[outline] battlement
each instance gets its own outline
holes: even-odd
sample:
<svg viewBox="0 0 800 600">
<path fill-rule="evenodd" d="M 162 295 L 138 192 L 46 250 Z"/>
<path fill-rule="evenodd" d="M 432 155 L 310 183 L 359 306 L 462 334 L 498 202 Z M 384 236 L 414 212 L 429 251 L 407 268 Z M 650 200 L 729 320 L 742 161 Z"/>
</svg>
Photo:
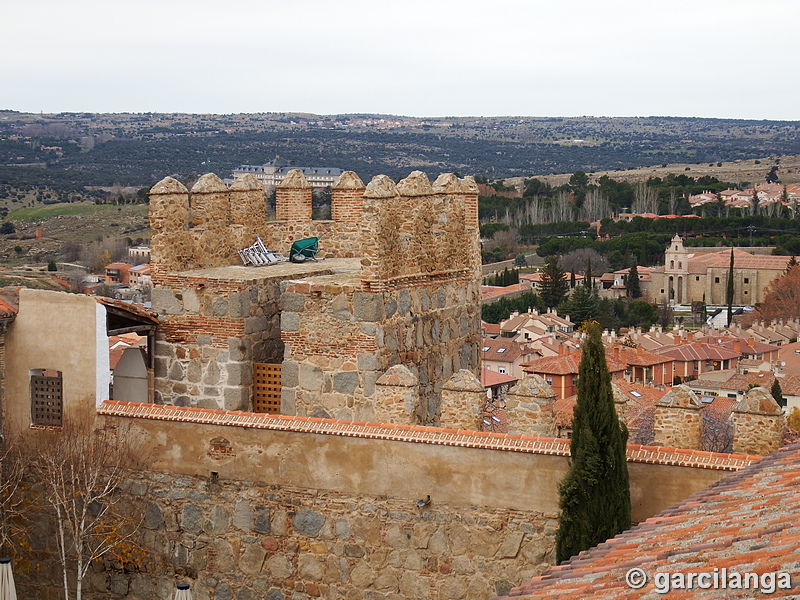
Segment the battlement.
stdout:
<svg viewBox="0 0 800 600">
<path fill-rule="evenodd" d="M 443 386 L 462 369 L 477 375 L 480 328 L 480 249 L 476 185 L 472 179 L 443 174 L 432 183 L 423 172 L 414 172 L 397 184 L 382 174 L 365 186 L 355 173 L 344 172 L 332 188 L 332 220 L 312 220 L 312 189 L 301 172 L 295 169 L 276 189 L 276 221 L 266 221 L 266 194 L 255 177 L 245 175 L 228 188 L 214 173 L 202 176 L 190 191 L 177 181 L 168 177 L 151 189 L 153 307 L 162 317 L 156 352 L 156 400 L 162 403 L 246 410 L 252 407 L 253 364 L 281 365 L 281 413 L 295 415 L 333 416 L 352 420 L 370 420 L 388 415 L 407 423 L 458 422 L 459 402 Z M 287 255 L 293 241 L 324 234 L 317 262 L 251 267 L 241 265 L 236 250 L 251 245 L 258 235 L 268 248 Z M 403 365 L 415 383 L 399 413 L 389 399 L 399 391 L 376 383 L 394 365 Z"/>
<path fill-rule="evenodd" d="M 204 174 L 189 191 L 182 183 L 168 176 L 150 189 L 150 221 L 152 232 L 152 269 L 154 283 L 159 284 L 167 273 L 240 264 L 236 250 L 250 246 L 259 235 L 268 248 L 287 255 L 292 243 L 299 239 L 323 236 L 319 258 L 361 258 L 361 281 L 365 292 L 424 284 L 451 279 L 472 279 L 480 264 L 477 200 L 478 189 L 472 178 L 459 179 L 453 174 L 443 174 L 432 183 L 418 170 L 397 184 L 384 175 L 376 176 L 366 187 L 355 173 L 349 171 L 342 174 L 332 188 L 331 220 L 312 220 L 312 188 L 300 170 L 292 170 L 276 189 L 276 221 L 267 221 L 266 194 L 254 176 L 248 175 L 235 180 L 229 189 L 214 173 Z"/>
</svg>

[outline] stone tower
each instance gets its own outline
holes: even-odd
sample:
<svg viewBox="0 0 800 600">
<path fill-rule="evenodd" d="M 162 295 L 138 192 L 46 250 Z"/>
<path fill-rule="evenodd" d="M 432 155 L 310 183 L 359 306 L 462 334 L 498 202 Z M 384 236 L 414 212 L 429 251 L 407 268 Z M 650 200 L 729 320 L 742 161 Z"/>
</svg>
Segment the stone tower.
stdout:
<svg viewBox="0 0 800 600">
<path fill-rule="evenodd" d="M 688 294 L 688 253 L 683 244 L 682 238 L 676 234 L 671 241 L 669 246 L 665 253 L 665 291 L 670 304 L 682 304 L 690 301 Z"/>
<path fill-rule="evenodd" d="M 660 446 L 701 450 L 702 446 L 703 420 L 703 406 L 695 394 L 685 385 L 676 386 L 661 399 L 656 407 L 654 417 L 654 444 Z"/>
<path fill-rule="evenodd" d="M 786 423 L 783 411 L 767 389 L 763 387 L 756 387 L 747 391 L 744 397 L 736 406 L 732 414 L 733 424 L 733 452 L 738 453 L 763 456 L 772 452 L 782 445 Z"/>
</svg>

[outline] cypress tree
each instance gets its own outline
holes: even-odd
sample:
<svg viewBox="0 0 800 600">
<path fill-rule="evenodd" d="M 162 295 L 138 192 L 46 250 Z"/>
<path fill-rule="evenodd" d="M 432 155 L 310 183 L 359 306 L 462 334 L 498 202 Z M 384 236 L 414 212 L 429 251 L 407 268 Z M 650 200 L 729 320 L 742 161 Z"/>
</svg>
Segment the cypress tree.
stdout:
<svg viewBox="0 0 800 600">
<path fill-rule="evenodd" d="M 574 410 L 569 469 L 559 485 L 559 504 L 561 511 L 556 539 L 556 555 L 559 563 L 631 527 L 631 506 L 626 454 L 627 430 L 617 417 L 614 406 L 610 375 L 607 368 L 599 324 L 591 321 L 585 328 L 586 333 L 579 370 L 577 404 Z"/>
<path fill-rule="evenodd" d="M 734 251 L 732 247 L 730 258 L 730 262 L 726 292 L 727 310 L 727 325 L 729 328 L 732 322 L 733 310 L 734 282 Z"/>
<path fill-rule="evenodd" d="M 626 294 L 628 298 L 635 299 L 641 297 L 640 280 L 639 281 L 638 268 L 635 261 L 630 268 L 629 273 L 626 279 Z"/>
<path fill-rule="evenodd" d="M 786 407 L 786 402 L 782 394 L 782 389 L 777 377 L 774 380 L 770 390 L 771 394 L 780 407 Z"/>
</svg>

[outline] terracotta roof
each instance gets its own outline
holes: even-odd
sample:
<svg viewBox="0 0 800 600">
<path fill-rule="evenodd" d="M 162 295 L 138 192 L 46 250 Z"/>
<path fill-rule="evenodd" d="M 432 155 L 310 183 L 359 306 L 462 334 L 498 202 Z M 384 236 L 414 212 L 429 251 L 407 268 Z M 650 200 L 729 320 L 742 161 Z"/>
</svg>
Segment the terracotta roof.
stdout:
<svg viewBox="0 0 800 600">
<path fill-rule="evenodd" d="M 684 344 L 665 346 L 655 349 L 654 352 L 671 358 L 678 361 L 711 360 L 728 360 L 738 358 L 740 354 L 721 345 L 712 345 L 692 342 Z"/>
<path fill-rule="evenodd" d="M 499 324 L 489 323 L 482 321 L 481 326 L 482 331 L 487 335 L 491 336 L 495 336 L 500 335 L 501 332 Z"/>
<path fill-rule="evenodd" d="M 742 355 L 748 355 L 768 353 L 779 350 L 779 346 L 760 342 L 748 337 L 733 337 L 728 335 L 720 336 L 706 335 L 708 336 L 696 337 L 694 339 L 710 345 L 718 345 L 733 350 L 737 341 L 740 343 L 740 351 Z"/>
<path fill-rule="evenodd" d="M 564 355 L 552 356 L 539 358 L 522 364 L 522 366 L 526 372 L 558 375 L 575 374 L 579 373 L 579 366 L 581 358 L 581 350 L 579 349 Z M 628 365 L 615 359 L 609 347 L 605 347 L 608 372 L 614 373 L 626 370 Z"/>
<path fill-rule="evenodd" d="M 484 361 L 493 361 L 512 362 L 522 355 L 523 351 L 519 344 L 508 338 L 484 338 L 481 342 L 481 356 Z"/>
<path fill-rule="evenodd" d="M 733 391 L 746 391 L 753 385 L 764 387 L 769 390 L 776 378 L 772 372 L 752 372 L 745 374 L 734 374 L 725 381 L 707 380 L 701 378 L 687 383 L 691 387 L 696 389 L 702 387 L 710 389 L 715 389 Z M 790 395 L 800 395 L 800 375 L 796 374 L 786 374 L 782 377 L 778 377 L 782 393 Z"/>
<path fill-rule="evenodd" d="M 106 297 L 97 297 L 96 301 L 106 306 L 113 307 L 147 319 L 158 325 L 158 319 L 143 307 L 132 303 Z"/>
<path fill-rule="evenodd" d="M 569 456 L 570 440 L 440 428 L 421 426 L 363 422 L 211 409 L 107 400 L 98 409 L 98 414 L 104 415 L 190 423 L 211 424 L 252 429 L 305 432 L 309 433 L 465 447 L 501 450 L 533 454 Z M 627 459 L 632 462 L 736 471 L 760 459 L 760 457 L 737 454 L 712 453 L 701 451 L 629 444 L 627 448 Z"/>
<path fill-rule="evenodd" d="M 791 444 L 723 479 L 675 506 L 553 568 L 510 592 L 508 598 L 596 600 L 659 598 L 697 599 L 746 598 L 762 597 L 758 590 L 704 589 L 696 585 L 691 589 L 674 589 L 663 596 L 657 593 L 656 573 L 716 573 L 722 578 L 723 568 L 729 582 L 731 574 L 781 572 L 790 573 L 792 589 L 778 589 L 764 598 L 797 598 L 800 529 L 800 444 Z M 640 569 L 648 578 L 642 589 L 631 589 L 626 583 L 626 574 L 633 568 Z"/>
<path fill-rule="evenodd" d="M 637 366 L 649 366 L 666 363 L 672 361 L 672 358 L 648 351 L 640 347 L 636 348 L 620 345 L 620 359 L 628 365 Z"/>
<path fill-rule="evenodd" d="M 495 286 L 488 286 L 482 285 L 481 290 L 482 298 L 486 299 L 495 297 L 499 297 L 508 294 L 519 292 L 523 289 L 520 284 L 513 284 L 505 287 Z"/>
<path fill-rule="evenodd" d="M 790 257 L 786 256 L 754 255 L 737 248 L 733 248 L 734 260 L 734 269 L 785 270 Z M 688 260 L 688 268 L 690 273 L 706 273 L 708 268 L 729 268 L 731 249 L 725 249 L 717 252 L 698 254 L 690 254 Z"/>
<path fill-rule="evenodd" d="M 15 317 L 17 313 L 17 309 L 1 297 L 0 298 L 0 319 L 10 319 Z"/>
<path fill-rule="evenodd" d="M 481 369 L 481 382 L 484 387 L 490 387 L 498 385 L 507 384 L 518 381 L 518 378 L 506 374 L 502 374 L 488 369 Z"/>
</svg>

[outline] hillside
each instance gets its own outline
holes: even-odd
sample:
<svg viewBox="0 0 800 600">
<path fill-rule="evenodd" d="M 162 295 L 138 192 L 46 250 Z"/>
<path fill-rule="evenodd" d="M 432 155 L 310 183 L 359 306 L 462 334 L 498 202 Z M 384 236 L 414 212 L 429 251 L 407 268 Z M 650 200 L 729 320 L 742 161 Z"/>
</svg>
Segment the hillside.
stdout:
<svg viewBox="0 0 800 600">
<path fill-rule="evenodd" d="M 466 117 L 416 118 L 381 115 L 318 115 L 278 113 L 224 115 L 67 113 L 48 115 L 0 111 L 0 187 L 47 186 L 65 192 L 84 191 L 84 186 L 126 185 L 145 188 L 167 174 L 182 178 L 211 170 L 226 178 L 237 164 L 261 164 L 279 154 L 299 165 L 337 167 L 356 171 L 365 181 L 380 172 L 399 178 L 416 168 L 435 176 L 446 171 L 482 175 L 492 179 L 566 173 L 628 170 L 645 166 L 684 163 L 688 166 L 800 154 L 800 122 L 658 117 L 636 118 L 604 118 Z"/>
</svg>

